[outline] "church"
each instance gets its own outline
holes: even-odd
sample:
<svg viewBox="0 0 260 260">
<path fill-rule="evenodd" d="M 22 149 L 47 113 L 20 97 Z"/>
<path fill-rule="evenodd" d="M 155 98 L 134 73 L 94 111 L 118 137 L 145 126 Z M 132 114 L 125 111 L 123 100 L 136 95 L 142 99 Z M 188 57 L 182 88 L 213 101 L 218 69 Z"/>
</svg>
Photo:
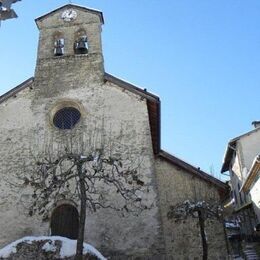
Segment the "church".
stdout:
<svg viewBox="0 0 260 260">
<path fill-rule="evenodd" d="M 35 20 L 39 31 L 39 40 L 35 75 L 0 97 L 1 124 L 0 138 L 1 142 L 0 151 L 0 206 L 0 247 L 24 236 L 50 235 L 59 233 L 55 227 L 55 217 L 60 214 L 60 220 L 69 223 L 66 237 L 70 237 L 70 227 L 74 226 L 68 218 L 77 218 L 79 207 L 79 201 L 72 201 L 63 195 L 49 211 L 49 218 L 44 220 L 37 215 L 29 216 L 26 203 L 31 200 L 32 190 L 19 184 L 20 178 L 34 167 L 36 156 L 53 156 L 70 144 L 74 149 L 86 152 L 92 147 L 108 146 L 112 143 L 111 153 L 130 154 L 132 163 L 139 165 L 138 171 L 147 190 L 145 198 L 152 206 L 137 216 L 129 214 L 122 216 L 113 210 L 101 208 L 95 212 L 86 211 L 85 241 L 98 249 L 103 255 L 112 259 L 201 259 L 202 253 L 201 230 L 196 216 L 177 221 L 169 215 L 171 207 L 186 202 L 213 202 L 218 206 L 228 190 L 226 184 L 184 161 L 162 150 L 160 143 L 160 101 L 159 97 L 114 76 L 105 71 L 102 49 L 101 33 L 104 20 L 102 12 L 73 4 L 68 4 L 40 17 Z M 209 259 L 227 259 L 227 250 L 224 228 L 222 220 L 209 218 L 204 221 Z M 113 196 L 112 191 L 107 191 L 108 196 Z M 117 145 L 125 148 L 121 150 Z"/>
</svg>

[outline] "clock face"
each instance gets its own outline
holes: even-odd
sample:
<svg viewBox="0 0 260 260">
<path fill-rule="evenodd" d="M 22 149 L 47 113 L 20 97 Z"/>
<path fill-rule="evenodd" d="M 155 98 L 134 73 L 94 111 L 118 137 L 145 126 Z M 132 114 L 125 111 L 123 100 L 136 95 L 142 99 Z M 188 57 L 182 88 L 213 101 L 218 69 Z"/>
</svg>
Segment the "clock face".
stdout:
<svg viewBox="0 0 260 260">
<path fill-rule="evenodd" d="M 76 19 L 77 15 L 77 12 L 76 11 L 72 9 L 67 9 L 69 10 L 65 10 L 62 14 L 61 17 L 63 20 L 68 22 Z"/>
</svg>

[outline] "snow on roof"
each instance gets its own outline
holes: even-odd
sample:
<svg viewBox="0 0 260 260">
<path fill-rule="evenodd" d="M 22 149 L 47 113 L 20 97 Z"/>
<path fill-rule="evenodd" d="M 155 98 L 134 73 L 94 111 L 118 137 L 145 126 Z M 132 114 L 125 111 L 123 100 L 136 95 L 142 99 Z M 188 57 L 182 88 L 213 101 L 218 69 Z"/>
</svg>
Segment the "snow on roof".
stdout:
<svg viewBox="0 0 260 260">
<path fill-rule="evenodd" d="M 28 236 L 15 241 L 1 249 L 0 252 L 0 258 L 5 258 L 9 257 L 12 253 L 16 253 L 17 251 L 17 245 L 23 242 L 28 243 L 26 244 L 31 244 L 36 241 L 41 241 L 46 240 L 46 242 L 43 246 L 42 248 L 44 251 L 51 252 L 55 252 L 56 250 L 55 241 L 60 241 L 61 243 L 60 256 L 61 258 L 70 257 L 76 254 L 76 245 L 77 241 L 62 237 L 58 236 L 46 236 L 34 237 Z M 95 256 L 100 260 L 106 260 L 106 258 L 102 256 L 102 254 L 92 246 L 86 243 L 84 243 L 83 254 L 87 254 L 87 253 Z"/>
</svg>

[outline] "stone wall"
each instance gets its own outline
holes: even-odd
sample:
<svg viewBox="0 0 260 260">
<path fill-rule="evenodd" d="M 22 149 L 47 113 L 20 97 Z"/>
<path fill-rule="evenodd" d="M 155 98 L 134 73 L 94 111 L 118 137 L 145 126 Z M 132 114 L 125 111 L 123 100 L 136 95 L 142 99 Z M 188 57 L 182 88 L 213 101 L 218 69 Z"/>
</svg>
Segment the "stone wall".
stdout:
<svg viewBox="0 0 260 260">
<path fill-rule="evenodd" d="M 213 185 L 193 175 L 178 167 L 159 157 L 156 161 L 156 174 L 160 199 L 160 208 L 163 226 L 163 229 L 168 259 L 201 259 L 202 255 L 202 246 L 200 234 L 200 229 L 198 219 L 189 217 L 185 220 L 176 222 L 174 219 L 168 219 L 167 215 L 170 207 L 188 200 L 196 202 L 199 201 L 211 201 L 213 200 L 219 203 L 219 196 L 217 188 Z M 207 238 L 209 249 L 209 259 L 224 259 L 227 255 L 226 245 L 223 224 L 222 222 L 214 219 L 208 219 L 205 224 L 205 231 Z"/>
</svg>

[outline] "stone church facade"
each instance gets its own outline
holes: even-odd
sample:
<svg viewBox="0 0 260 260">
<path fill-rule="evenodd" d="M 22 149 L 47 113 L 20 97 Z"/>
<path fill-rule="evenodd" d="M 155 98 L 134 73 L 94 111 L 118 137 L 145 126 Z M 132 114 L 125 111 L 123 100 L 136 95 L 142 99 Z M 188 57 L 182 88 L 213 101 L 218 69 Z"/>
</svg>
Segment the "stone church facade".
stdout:
<svg viewBox="0 0 260 260">
<path fill-rule="evenodd" d="M 144 199 L 154 205 L 150 209 L 142 212 L 139 216 L 129 215 L 123 217 L 109 209 L 101 209 L 94 213 L 87 211 L 85 234 L 85 241 L 93 245 L 105 255 L 117 259 L 201 259 L 202 249 L 199 226 L 196 217 L 178 223 L 168 217 L 169 207 L 186 200 L 197 201 L 214 201 L 219 204 L 227 189 L 225 184 L 191 165 L 162 150 L 160 146 L 160 98 L 107 73 L 104 68 L 101 39 L 101 28 L 104 22 L 102 12 L 70 4 L 63 6 L 35 20 L 40 32 L 37 62 L 34 76 L 0 97 L 1 124 L 0 139 L 1 144 L 0 149 L 0 206 L 0 247 L 21 237 L 32 235 L 48 235 L 52 234 L 51 223 L 55 208 L 51 209 L 49 219 L 44 221 L 38 216 L 29 217 L 26 207 L 31 198 L 31 189 L 20 184 L 20 177 L 35 165 L 35 158 L 45 154 L 52 155 L 71 145 L 71 149 L 87 153 L 92 146 L 96 147 L 113 142 L 113 152 L 117 151 L 117 145 L 129 149 L 134 162 L 138 162 L 142 180 L 149 189 Z M 225 259 L 227 255 L 224 231 L 222 222 L 213 219 L 206 221 L 205 228 L 208 241 L 209 259 Z M 69 205 L 79 209 L 79 201 L 67 201 L 66 196 L 56 202 L 56 206 Z M 61 123 L 57 116 L 65 111 L 74 115 L 70 122 Z M 127 153 L 125 148 L 122 153 Z"/>
</svg>

